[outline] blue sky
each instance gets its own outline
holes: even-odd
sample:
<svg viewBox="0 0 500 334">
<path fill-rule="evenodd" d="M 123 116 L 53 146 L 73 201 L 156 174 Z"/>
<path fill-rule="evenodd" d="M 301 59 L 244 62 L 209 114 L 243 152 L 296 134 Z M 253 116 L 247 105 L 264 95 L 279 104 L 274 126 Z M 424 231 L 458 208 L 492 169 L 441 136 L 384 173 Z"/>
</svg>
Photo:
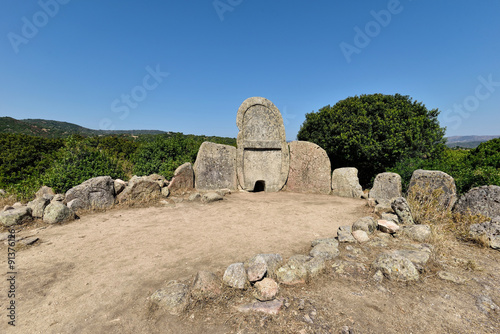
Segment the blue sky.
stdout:
<svg viewBox="0 0 500 334">
<path fill-rule="evenodd" d="M 283 114 L 288 139 L 293 140 L 305 118 L 305 114 L 353 95 L 377 93 L 408 95 L 429 107 L 441 110 L 440 123 L 447 128 L 447 135 L 500 135 L 500 2 L 495 0 L 455 1 L 408 0 L 374 1 L 224 0 L 142 1 L 52 0 L 30 1 L 0 0 L 0 115 L 18 118 L 43 118 L 70 122 L 94 129 L 155 129 L 188 133 L 236 137 L 238 130 L 235 123 L 238 106 L 249 96 L 263 96 L 273 101 Z"/>
</svg>

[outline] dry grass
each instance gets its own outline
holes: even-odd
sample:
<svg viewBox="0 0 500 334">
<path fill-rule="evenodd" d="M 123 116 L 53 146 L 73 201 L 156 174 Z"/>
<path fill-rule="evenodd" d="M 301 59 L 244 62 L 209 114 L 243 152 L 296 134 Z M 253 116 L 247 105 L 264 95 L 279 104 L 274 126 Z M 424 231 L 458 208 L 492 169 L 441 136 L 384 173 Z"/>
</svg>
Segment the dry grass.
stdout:
<svg viewBox="0 0 500 334">
<path fill-rule="evenodd" d="M 6 206 L 12 206 L 16 201 L 17 203 L 16 197 L 12 195 L 7 195 L 9 196 L 0 196 L 0 211 Z"/>
</svg>

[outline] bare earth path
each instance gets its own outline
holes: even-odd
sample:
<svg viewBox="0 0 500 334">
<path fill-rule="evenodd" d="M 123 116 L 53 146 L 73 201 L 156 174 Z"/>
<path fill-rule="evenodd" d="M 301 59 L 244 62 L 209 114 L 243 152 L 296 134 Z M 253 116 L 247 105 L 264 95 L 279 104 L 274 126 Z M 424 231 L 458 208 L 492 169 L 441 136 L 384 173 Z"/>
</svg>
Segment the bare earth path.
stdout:
<svg viewBox="0 0 500 334">
<path fill-rule="evenodd" d="M 180 203 L 173 207 L 159 207 L 116 210 L 84 216 L 79 220 L 63 226 L 51 226 L 36 233 L 42 242 L 17 254 L 18 275 L 17 290 L 17 325 L 14 329 L 7 325 L 5 311 L 1 312 L 0 332 L 37 333 L 147 333 L 145 314 L 146 298 L 168 280 L 185 278 L 201 270 L 220 271 L 233 262 L 243 261 L 258 253 L 280 253 L 285 257 L 306 251 L 312 239 L 335 236 L 338 226 L 350 224 L 368 213 L 364 201 L 330 196 L 283 193 L 238 193 L 227 196 L 223 202 L 205 205 L 197 203 Z M 0 307 L 4 311 L 7 307 L 5 295 L 7 283 L 2 279 Z M 7 272 L 6 246 L 2 244 L 0 248 L 2 254 L 1 263 L 2 271 Z"/>
</svg>

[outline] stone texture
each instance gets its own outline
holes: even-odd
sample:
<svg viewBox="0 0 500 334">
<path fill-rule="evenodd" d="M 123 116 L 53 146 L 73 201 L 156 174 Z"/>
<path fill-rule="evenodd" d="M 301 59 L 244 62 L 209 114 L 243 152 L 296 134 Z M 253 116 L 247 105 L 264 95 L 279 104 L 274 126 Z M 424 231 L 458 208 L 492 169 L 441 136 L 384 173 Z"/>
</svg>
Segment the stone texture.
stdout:
<svg viewBox="0 0 500 334">
<path fill-rule="evenodd" d="M 392 213 L 382 213 L 381 215 L 381 219 L 384 220 L 392 221 L 397 224 L 399 224 L 399 219 L 397 215 Z"/>
<path fill-rule="evenodd" d="M 126 188 L 127 184 L 126 182 L 120 179 L 116 179 L 115 181 L 114 179 L 114 187 L 115 195 L 117 196 Z"/>
<path fill-rule="evenodd" d="M 367 233 L 365 231 L 361 230 L 357 230 L 352 232 L 352 235 L 359 243 L 363 243 L 369 241 L 369 237 Z"/>
<path fill-rule="evenodd" d="M 494 303 L 491 297 L 483 295 L 477 297 L 476 301 L 476 305 L 480 311 L 486 314 L 496 313 L 500 313 L 500 307 Z"/>
<path fill-rule="evenodd" d="M 164 176 L 157 174 L 152 174 L 148 176 L 146 176 L 146 179 L 157 183 L 160 187 L 161 188 L 168 186 L 169 183 Z"/>
<path fill-rule="evenodd" d="M 101 209 L 104 208 L 108 208 L 114 205 L 115 198 L 114 183 L 113 179 L 109 176 L 100 176 L 88 180 L 77 186 L 72 188 L 66 192 L 65 199 L 67 203 L 77 198 L 82 202 L 85 209 L 97 208 Z"/>
<path fill-rule="evenodd" d="M 399 224 L 404 225 L 413 225 L 415 224 L 412 216 L 410 208 L 406 199 L 402 197 L 398 197 L 392 201 L 391 206 L 393 210 L 396 214 L 397 215 Z"/>
<path fill-rule="evenodd" d="M 200 148 L 194 165 L 195 183 L 195 189 L 204 191 L 215 190 L 226 188 L 233 190 L 237 190 L 236 157 L 236 148 L 232 146 L 212 143 L 210 142 L 203 142 Z"/>
<path fill-rule="evenodd" d="M 394 212 L 391 206 L 391 200 L 387 200 L 384 199 L 380 200 L 379 200 L 374 209 L 374 213 L 380 216 L 384 215 L 382 214 L 390 213 L 390 214 L 394 213 Z"/>
<path fill-rule="evenodd" d="M 67 203 L 68 208 L 69 208 L 75 212 L 86 208 L 86 206 L 83 202 L 83 201 L 78 198 L 75 198 Z"/>
<path fill-rule="evenodd" d="M 342 243 L 355 243 L 356 241 L 352 235 L 352 227 L 350 226 L 341 226 L 337 231 L 337 237 L 339 242 Z"/>
<path fill-rule="evenodd" d="M 455 180 L 449 175 L 441 171 L 419 170 L 415 170 L 410 181 L 408 192 L 409 196 L 413 196 L 424 199 L 434 192 L 438 195 L 438 201 L 442 207 L 448 210 L 452 209 L 457 199 Z"/>
<path fill-rule="evenodd" d="M 32 209 L 31 216 L 35 218 L 43 218 L 43 214 L 46 207 L 50 202 L 50 200 L 42 195 L 41 196 L 30 202 L 28 202 L 27 206 Z"/>
<path fill-rule="evenodd" d="M 221 284 L 222 284 L 220 280 L 214 273 L 205 271 L 199 271 L 195 277 L 192 284 L 191 293 L 192 296 L 197 299 L 209 299 L 219 297 L 222 293 Z"/>
<path fill-rule="evenodd" d="M 170 281 L 165 288 L 156 291 L 150 298 L 152 302 L 168 312 L 173 315 L 179 315 L 185 310 L 189 303 L 189 288 L 187 285 L 174 281 Z"/>
<path fill-rule="evenodd" d="M 168 187 L 171 193 L 175 193 L 185 191 L 189 191 L 194 189 L 194 173 L 193 169 L 192 164 L 188 162 L 180 166 L 175 170 L 174 175 Z"/>
<path fill-rule="evenodd" d="M 398 250 L 392 251 L 392 254 L 398 255 L 404 257 L 408 259 L 414 264 L 417 269 L 417 270 L 422 271 L 424 266 L 429 261 L 431 253 L 429 251 L 425 250 L 415 250 L 401 249 L 403 250 Z"/>
<path fill-rule="evenodd" d="M 234 263 L 227 267 L 223 277 L 223 281 L 227 286 L 238 289 L 245 289 L 247 286 L 247 277 L 245 268 L 243 263 Z"/>
<path fill-rule="evenodd" d="M 119 203 L 123 203 L 129 201 L 144 201 L 156 197 L 160 196 L 161 192 L 160 187 L 157 182 L 149 180 L 147 177 L 141 177 L 133 176 L 128 183 L 127 187 L 119 194 L 116 199 Z"/>
<path fill-rule="evenodd" d="M 238 110 L 236 123 L 239 129 L 237 140 L 237 156 L 236 161 L 238 180 L 239 184 L 243 190 L 252 191 L 256 189 L 256 186 L 262 186 L 266 192 L 275 192 L 281 190 L 285 184 L 289 171 L 289 149 L 286 140 L 285 130 L 282 117 L 276 106 L 270 101 L 261 97 L 253 97 L 244 101 L 241 105 Z"/>
<path fill-rule="evenodd" d="M 169 197 L 170 193 L 170 191 L 168 187 L 166 186 L 162 188 L 161 189 L 161 195 L 166 198 Z"/>
<path fill-rule="evenodd" d="M 400 174 L 392 173 L 386 172 L 388 173 L 382 173 L 377 175 L 374 181 L 372 189 L 370 190 L 369 197 L 378 200 L 390 200 L 396 197 L 402 197 L 402 186 Z"/>
<path fill-rule="evenodd" d="M 251 282 L 255 282 L 260 280 L 263 278 L 267 271 L 267 263 L 264 257 L 260 255 L 257 255 L 252 258 L 246 262 L 244 264 L 247 274 L 247 279 Z"/>
<path fill-rule="evenodd" d="M 307 269 L 305 267 L 302 262 L 292 259 L 290 259 L 285 265 L 281 267 L 277 270 L 276 275 L 278 280 L 281 284 L 290 285 L 303 284 L 306 282 L 308 275 Z"/>
<path fill-rule="evenodd" d="M 493 218 L 500 215 L 500 186 L 491 185 L 489 186 L 485 186 L 474 188 L 462 196 L 456 205 L 454 211 L 464 214 L 470 211 L 471 214 L 481 214 L 489 218 Z"/>
<path fill-rule="evenodd" d="M 338 248 L 339 247 L 332 244 L 326 243 L 319 243 L 311 249 L 309 255 L 313 257 L 317 257 L 322 258 L 326 260 L 330 260 L 336 258 L 340 253 Z"/>
<path fill-rule="evenodd" d="M 402 231 L 404 235 L 413 240 L 419 242 L 426 242 L 430 241 L 432 235 L 430 226 L 426 225 L 415 225 L 413 226 L 405 226 Z"/>
<path fill-rule="evenodd" d="M 447 281 L 452 282 L 456 284 L 465 284 L 466 280 L 462 277 L 457 275 L 456 274 L 445 271 L 439 271 L 438 273 L 437 271 L 437 276 L 441 279 Z"/>
<path fill-rule="evenodd" d="M 269 277 L 276 278 L 276 272 L 278 268 L 282 266 L 283 262 L 283 258 L 280 254 L 272 253 L 270 254 L 258 254 L 253 258 L 258 257 L 264 259 L 265 263 L 266 261 L 267 275 Z"/>
<path fill-rule="evenodd" d="M 378 227 L 381 232 L 392 234 L 396 233 L 400 228 L 399 225 L 398 225 L 393 222 L 385 220 L 378 220 Z"/>
<path fill-rule="evenodd" d="M 36 193 L 35 195 L 37 199 L 39 198 L 43 198 L 45 194 L 46 195 L 49 195 L 54 196 L 55 194 L 54 190 L 50 187 L 46 186 L 42 186 Z"/>
<path fill-rule="evenodd" d="M 5 227 L 22 224 L 31 220 L 32 216 L 31 215 L 31 208 L 26 206 L 24 207 L 17 208 L 10 210 L 4 211 L 0 213 L 0 223 Z"/>
<path fill-rule="evenodd" d="M 61 223 L 62 222 L 74 219 L 75 217 L 74 212 L 65 205 L 59 202 L 51 202 L 45 209 L 43 217 L 43 221 L 49 224 Z"/>
<path fill-rule="evenodd" d="M 215 192 L 208 192 L 210 193 L 203 194 L 201 197 L 201 202 L 205 203 L 209 203 L 223 200 L 223 196 Z"/>
<path fill-rule="evenodd" d="M 376 259 L 372 264 L 373 270 L 380 270 L 387 278 L 398 281 L 411 281 L 419 279 L 419 273 L 417 269 L 413 263 L 408 259 L 400 255 L 391 253 L 384 253 L 379 255 Z"/>
<path fill-rule="evenodd" d="M 271 315 L 277 315 L 283 304 L 283 299 L 276 299 L 272 301 L 262 302 L 258 301 L 253 303 L 241 305 L 235 308 L 240 312 L 258 312 L 265 313 Z"/>
<path fill-rule="evenodd" d="M 305 255 L 293 255 L 289 260 L 290 263 L 294 263 L 302 266 L 307 270 L 308 277 L 312 277 L 316 276 L 322 272 L 326 267 L 326 261 L 324 257 L 318 256 L 314 257 Z"/>
<path fill-rule="evenodd" d="M 479 238 L 483 236 L 488 240 L 489 245 L 491 248 L 500 250 L 500 217 L 493 220 L 494 221 L 479 223 L 481 224 L 474 224 L 470 226 L 470 236 L 473 238 Z"/>
<path fill-rule="evenodd" d="M 61 203 L 65 201 L 65 195 L 63 194 L 56 194 L 56 196 L 55 194 L 51 200 L 51 203 L 57 202 Z"/>
<path fill-rule="evenodd" d="M 286 182 L 286 190 L 293 192 L 309 193 L 330 194 L 331 190 L 331 165 L 326 151 L 319 146 L 313 143 L 304 141 L 295 141 L 290 143 L 289 142 L 290 157 L 288 178 Z"/>
<path fill-rule="evenodd" d="M 366 266 L 362 263 L 352 261 L 336 260 L 332 265 L 332 269 L 333 273 L 338 275 L 345 276 L 356 276 L 363 275 L 365 274 L 367 270 Z"/>
<path fill-rule="evenodd" d="M 338 247 L 339 243 L 339 241 L 335 238 L 325 238 L 323 239 L 317 239 L 312 241 L 311 243 L 311 247 L 315 247 L 317 245 L 321 243 L 325 243 L 335 245 L 333 246 Z"/>
<path fill-rule="evenodd" d="M 360 230 L 365 232 L 368 234 L 372 234 L 377 228 L 377 223 L 373 217 L 369 216 L 358 219 L 352 226 L 352 231 L 355 231 Z"/>
<path fill-rule="evenodd" d="M 264 302 L 265 301 L 269 301 L 275 299 L 279 291 L 279 289 L 278 285 L 273 279 L 269 278 L 264 278 L 263 280 L 259 281 L 254 284 L 254 294 L 253 292 L 254 297 L 260 301 Z"/>
<path fill-rule="evenodd" d="M 342 197 L 355 198 L 359 198 L 363 197 L 363 191 L 361 186 L 359 182 L 358 174 L 358 170 L 355 168 L 343 168 L 335 169 L 332 174 L 332 190 L 331 194 L 337 196 Z"/>
</svg>

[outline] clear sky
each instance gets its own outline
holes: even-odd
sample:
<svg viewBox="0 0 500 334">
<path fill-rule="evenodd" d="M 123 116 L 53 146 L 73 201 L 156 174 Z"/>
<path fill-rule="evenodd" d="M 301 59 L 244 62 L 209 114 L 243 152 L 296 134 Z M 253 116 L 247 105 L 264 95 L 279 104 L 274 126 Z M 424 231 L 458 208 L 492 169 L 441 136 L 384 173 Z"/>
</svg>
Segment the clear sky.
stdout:
<svg viewBox="0 0 500 334">
<path fill-rule="evenodd" d="M 235 137 L 238 130 L 235 123 L 238 106 L 248 97 L 263 96 L 273 101 L 283 114 L 288 140 L 294 139 L 307 113 L 354 95 L 377 93 L 408 95 L 429 107 L 441 110 L 440 123 L 447 128 L 447 135 L 500 135 L 500 0 L 457 0 L 453 1 L 415 0 L 386 1 L 372 0 L 344 1 L 322 0 L 218 0 L 146 1 L 48 0 L 34 1 L 0 0 L 0 116 L 10 116 L 18 119 L 39 118 L 71 122 L 94 129 L 154 129 L 177 132 Z"/>
</svg>

